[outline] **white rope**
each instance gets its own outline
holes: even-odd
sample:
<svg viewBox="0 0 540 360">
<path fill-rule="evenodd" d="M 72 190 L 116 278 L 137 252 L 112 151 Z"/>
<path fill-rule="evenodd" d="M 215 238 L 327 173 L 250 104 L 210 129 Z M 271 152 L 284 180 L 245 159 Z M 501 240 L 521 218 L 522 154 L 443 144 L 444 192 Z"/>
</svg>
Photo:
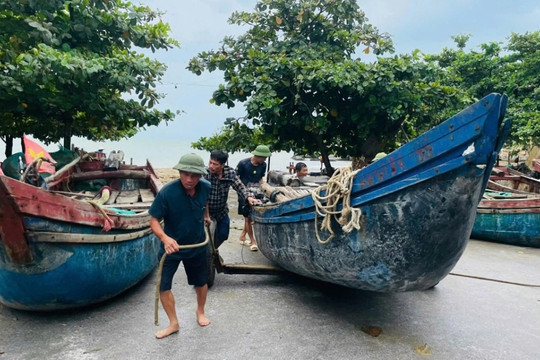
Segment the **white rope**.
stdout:
<svg viewBox="0 0 540 360">
<path fill-rule="evenodd" d="M 360 230 L 360 220 L 362 213 L 361 209 L 351 207 L 350 202 L 351 193 L 354 179 L 359 170 L 352 170 L 352 167 L 344 167 L 336 170 L 327 183 L 313 190 L 312 195 L 315 205 L 315 232 L 319 243 L 324 244 L 328 243 L 335 235 L 331 225 L 332 218 L 334 218 L 341 227 L 344 232 L 349 233 L 355 229 Z M 325 240 L 321 240 L 319 233 L 318 216 L 322 216 L 323 220 L 320 227 L 320 231 L 328 231 L 331 235 Z M 336 210 L 341 202 L 342 207 L 341 210 Z M 324 191 L 325 195 L 320 194 Z"/>
</svg>

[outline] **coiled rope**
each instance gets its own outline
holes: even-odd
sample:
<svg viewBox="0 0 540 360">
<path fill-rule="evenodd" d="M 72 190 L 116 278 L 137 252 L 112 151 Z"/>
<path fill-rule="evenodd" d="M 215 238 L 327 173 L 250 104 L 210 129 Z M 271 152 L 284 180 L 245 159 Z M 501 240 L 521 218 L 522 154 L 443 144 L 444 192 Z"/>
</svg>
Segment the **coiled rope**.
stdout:
<svg viewBox="0 0 540 360">
<path fill-rule="evenodd" d="M 155 322 L 154 322 L 156 326 L 159 326 L 158 312 L 160 296 L 160 290 L 161 278 L 163 267 L 163 265 L 167 255 L 167 253 L 164 253 L 159 262 L 157 275 L 155 295 L 155 307 L 154 312 Z M 209 243 L 210 237 L 209 230 L 207 226 L 205 226 L 205 241 L 201 243 L 185 245 L 179 245 L 179 250 L 195 248 L 204 246 Z"/>
<path fill-rule="evenodd" d="M 350 200 L 354 179 L 360 169 L 353 171 L 351 166 L 337 169 L 327 183 L 313 190 L 312 195 L 315 205 L 315 231 L 318 243 L 325 244 L 332 240 L 335 235 L 331 225 L 332 217 L 341 225 L 343 231 L 349 233 L 354 229 L 360 230 L 360 220 L 362 213 L 361 209 L 357 208 L 353 208 L 350 204 Z M 327 239 L 322 240 L 319 234 L 318 216 L 322 216 L 323 218 L 320 228 L 321 231 L 327 231 L 331 234 Z M 343 206 L 338 210 L 340 204 Z M 324 191 L 324 195 L 320 194 Z"/>
</svg>

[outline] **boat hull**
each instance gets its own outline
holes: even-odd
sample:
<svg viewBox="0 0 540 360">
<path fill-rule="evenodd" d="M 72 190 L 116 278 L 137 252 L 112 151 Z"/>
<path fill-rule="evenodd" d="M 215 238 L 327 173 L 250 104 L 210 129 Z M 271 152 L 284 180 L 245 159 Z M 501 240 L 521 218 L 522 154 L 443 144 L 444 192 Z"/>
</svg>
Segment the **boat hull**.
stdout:
<svg viewBox="0 0 540 360">
<path fill-rule="evenodd" d="M 150 273 L 158 262 L 159 242 L 152 233 L 132 240 L 113 243 L 30 243 L 35 262 L 29 265 L 15 265 L 7 261 L 7 254 L 0 247 L 0 302 L 9 307 L 26 310 L 54 310 L 78 307 L 98 303 L 113 297 L 133 286 Z"/>
<path fill-rule="evenodd" d="M 146 277 L 157 265 L 161 242 L 150 230 L 148 207 L 161 186 L 150 164 L 143 167 L 123 166 L 118 170 L 99 171 L 91 167 L 86 171 L 83 163 L 74 162 L 72 166 L 57 173 L 57 177 L 49 183 L 50 189 L 39 188 L 0 174 L 0 303 L 12 308 L 28 310 L 53 310 L 79 307 L 98 303 L 118 295 Z M 96 183 L 103 189 L 108 189 L 111 195 L 100 201 L 99 192 L 87 197 L 88 192 L 73 192 L 81 183 L 85 186 Z"/>
<path fill-rule="evenodd" d="M 485 207 L 494 202 L 494 201 L 485 202 L 481 201 L 474 224 L 471 237 L 476 239 L 496 242 L 519 246 L 523 246 L 540 248 L 540 198 L 536 199 L 526 201 L 532 206 L 526 207 L 515 208 L 516 201 L 510 201 L 500 200 L 497 207 Z"/>
<path fill-rule="evenodd" d="M 465 249 L 473 223 L 476 203 L 482 191 L 483 172 L 472 165 L 439 178 L 426 181 L 409 188 L 407 192 L 398 192 L 379 198 L 360 207 L 362 211 L 361 230 L 344 233 L 335 223 L 336 235 L 328 244 L 318 243 L 314 220 L 296 222 L 256 223 L 254 227 L 260 250 L 268 258 L 287 270 L 311 278 L 359 289 L 383 292 L 392 292 L 427 289 L 435 285 L 448 274 L 455 265 Z M 329 237 L 328 233 L 320 232 L 319 237 Z"/>
<path fill-rule="evenodd" d="M 282 199 L 277 190 L 265 193 L 271 201 L 262 206 L 256 207 L 253 216 L 258 245 L 264 255 L 284 268 L 304 276 L 359 289 L 382 292 L 392 292 L 427 289 L 434 286 L 450 272 L 462 254 L 470 236 L 478 204 L 489 179 L 489 175 L 510 128 L 510 121 L 503 122 L 507 98 L 499 94 L 491 94 L 381 159 L 356 172 L 338 171 L 329 182 L 331 186 L 323 187 L 304 197 Z M 316 223 L 324 219 L 324 232 L 319 232 Z M 333 230 L 335 238 L 328 237 Z M 331 217 L 332 227 L 327 229 Z"/>
<path fill-rule="evenodd" d="M 492 172 L 488 186 L 488 190 L 478 206 L 477 213 L 471 236 L 476 239 L 513 245 L 540 248 L 540 180 L 528 176 L 515 170 L 506 167 L 496 169 Z"/>
</svg>

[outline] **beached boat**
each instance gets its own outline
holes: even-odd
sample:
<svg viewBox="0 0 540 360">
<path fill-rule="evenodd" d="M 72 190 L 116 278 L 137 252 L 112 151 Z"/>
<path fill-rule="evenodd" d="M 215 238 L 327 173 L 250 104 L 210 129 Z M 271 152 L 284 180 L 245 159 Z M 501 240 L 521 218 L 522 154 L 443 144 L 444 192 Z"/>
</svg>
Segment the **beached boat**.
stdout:
<svg viewBox="0 0 540 360">
<path fill-rule="evenodd" d="M 0 302 L 8 307 L 30 310 L 49 310 L 79 307 L 104 301 L 130 288 L 151 272 L 158 263 L 159 241 L 152 233 L 149 224 L 148 208 L 162 185 L 148 162 L 145 166 L 124 165 L 114 158 L 112 153 L 107 159 L 91 161 L 88 157 L 78 158 L 45 180 L 46 186 L 37 187 L 4 175 L 0 175 Z"/>
<path fill-rule="evenodd" d="M 488 188 L 479 204 L 471 236 L 472 238 L 521 246 L 540 247 L 540 180 L 528 176 L 515 170 L 507 168 L 498 168 L 493 171 L 488 184 Z"/>
<path fill-rule="evenodd" d="M 323 208 L 331 203 L 332 188 L 300 197 L 280 200 L 278 187 L 265 192 L 275 200 L 254 208 L 254 229 L 260 251 L 277 265 L 300 275 L 353 288 L 383 292 L 427 289 L 434 286 L 449 273 L 463 253 L 471 233 L 477 207 L 486 186 L 493 164 L 509 130 L 509 121 L 502 125 L 506 104 L 506 95 L 491 94 L 426 133 L 359 171 L 342 178 L 343 188 L 337 192 L 345 193 L 337 203 L 336 209 L 341 211 L 343 223 L 339 224 L 335 218 L 328 218 L 330 208 Z M 331 225 L 320 231 L 319 225 Z"/>
</svg>

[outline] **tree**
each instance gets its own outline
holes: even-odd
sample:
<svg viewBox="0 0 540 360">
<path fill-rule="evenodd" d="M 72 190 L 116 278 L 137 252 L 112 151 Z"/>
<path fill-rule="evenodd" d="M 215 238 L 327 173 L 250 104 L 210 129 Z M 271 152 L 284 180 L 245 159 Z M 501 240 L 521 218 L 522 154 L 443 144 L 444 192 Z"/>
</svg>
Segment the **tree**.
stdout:
<svg viewBox="0 0 540 360">
<path fill-rule="evenodd" d="M 158 111 L 154 107 L 162 96 L 155 89 L 156 82 L 160 80 L 166 69 L 165 65 L 133 50 L 133 47 L 149 49 L 153 52 L 159 49 L 169 49 L 179 44 L 167 36 L 171 28 L 159 19 L 161 14 L 143 6 L 137 6 L 121 0 L 54 0 L 46 1 L 24 0 L 9 0 L 0 2 L 0 115 L 2 123 L 0 134 L 6 140 L 27 133 L 46 143 L 56 142 L 63 138 L 65 147 L 70 148 L 71 136 L 80 136 L 92 140 L 115 139 L 131 136 L 146 126 L 158 125 L 162 121 L 172 120 L 175 116 L 170 110 Z"/>
<path fill-rule="evenodd" d="M 459 86 L 473 98 L 480 98 L 492 92 L 506 93 L 509 98 L 507 110 L 507 117 L 513 119 L 512 129 L 507 144 L 527 148 L 540 145 L 540 76 L 540 31 L 521 34 L 512 33 L 509 37 L 507 45 L 494 42 L 481 44 L 479 50 L 465 51 L 465 44 L 468 38 L 455 37 L 458 49 L 444 49 L 441 54 L 430 55 L 426 59 L 436 62 L 447 71 L 449 75 L 446 79 L 450 81 L 450 86 Z"/>
<path fill-rule="evenodd" d="M 446 76 L 436 65 L 425 62 L 418 51 L 410 55 L 387 57 L 381 55 L 394 51 L 389 35 L 382 34 L 369 23 L 355 0 L 330 1 L 308 0 L 261 0 L 256 4 L 254 12 L 234 12 L 229 22 L 249 28 L 244 34 L 236 38 L 224 37 L 221 49 L 201 53 L 190 61 L 188 69 L 197 74 L 207 71 L 222 70 L 225 82 L 213 94 L 211 101 L 218 105 L 234 106 L 243 102 L 248 115 L 226 125 L 224 132 L 235 132 L 241 124 L 261 130 L 260 138 L 275 150 L 295 151 L 301 153 L 321 153 L 327 169 L 331 169 L 329 155 L 364 157 L 370 159 L 379 151 L 396 148 L 396 137 L 405 129 L 413 133 L 445 116 L 440 110 L 461 105 L 464 98 L 454 87 L 442 85 L 441 77 Z M 375 63 L 366 63 L 354 56 L 360 51 L 380 56 Z M 216 138 L 198 142 L 199 147 L 216 144 Z"/>
</svg>

